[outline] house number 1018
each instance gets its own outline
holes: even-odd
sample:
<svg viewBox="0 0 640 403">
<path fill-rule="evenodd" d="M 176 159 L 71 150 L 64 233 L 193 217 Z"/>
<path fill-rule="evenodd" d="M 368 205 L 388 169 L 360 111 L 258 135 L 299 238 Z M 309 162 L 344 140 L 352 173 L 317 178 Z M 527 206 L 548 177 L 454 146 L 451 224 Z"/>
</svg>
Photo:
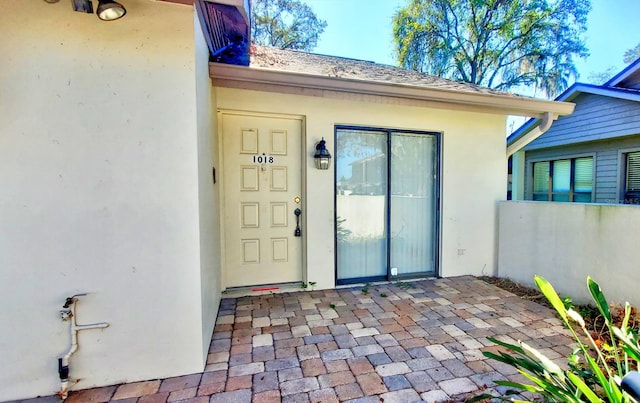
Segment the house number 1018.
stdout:
<svg viewBox="0 0 640 403">
<path fill-rule="evenodd" d="M 273 164 L 275 161 L 273 156 L 263 154 L 261 155 L 255 155 L 251 158 L 253 158 L 253 163 L 260 164 Z"/>
</svg>

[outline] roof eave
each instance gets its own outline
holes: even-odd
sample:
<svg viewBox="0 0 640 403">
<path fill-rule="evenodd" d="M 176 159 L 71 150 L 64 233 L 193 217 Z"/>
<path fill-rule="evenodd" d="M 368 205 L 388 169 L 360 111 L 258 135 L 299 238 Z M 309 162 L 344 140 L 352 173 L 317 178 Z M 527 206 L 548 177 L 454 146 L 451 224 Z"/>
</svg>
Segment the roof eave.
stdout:
<svg viewBox="0 0 640 403">
<path fill-rule="evenodd" d="M 607 87 L 581 83 L 574 83 L 572 86 L 556 98 L 556 101 L 571 101 L 579 95 L 584 93 L 639 102 L 640 102 L 640 93 L 635 93 L 628 90 L 612 87 Z M 528 133 L 537 127 L 540 122 L 539 118 L 535 119 L 530 119 L 508 136 L 507 141 L 508 146 L 513 144 L 518 141 L 523 137 L 528 135 Z"/>
<path fill-rule="evenodd" d="M 578 93 L 586 93 L 603 96 L 614 98 L 622 99 L 632 101 L 640 102 L 640 91 L 621 88 L 616 87 L 596 86 L 585 84 L 576 85 L 575 94 L 571 99 L 575 98 Z"/>
<path fill-rule="evenodd" d="M 224 86 L 226 82 L 239 82 L 304 88 L 401 98 L 467 106 L 476 109 L 480 107 L 484 109 L 498 113 L 536 117 L 549 113 L 556 117 L 573 113 L 574 104 L 566 102 L 559 102 L 504 95 L 476 93 L 437 88 L 430 88 L 391 83 L 383 83 L 374 81 L 322 76 L 263 68 L 228 65 L 217 63 L 210 63 L 209 68 L 210 76 L 216 85 Z"/>
<path fill-rule="evenodd" d="M 616 86 L 640 69 L 640 58 L 638 58 L 613 77 L 603 84 L 605 86 Z"/>
</svg>

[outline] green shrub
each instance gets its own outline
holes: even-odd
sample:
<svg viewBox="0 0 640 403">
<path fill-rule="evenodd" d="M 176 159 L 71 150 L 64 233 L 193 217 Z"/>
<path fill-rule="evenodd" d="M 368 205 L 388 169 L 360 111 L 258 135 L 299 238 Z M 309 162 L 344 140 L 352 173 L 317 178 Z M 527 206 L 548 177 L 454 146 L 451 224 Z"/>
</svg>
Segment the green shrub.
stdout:
<svg viewBox="0 0 640 403">
<path fill-rule="evenodd" d="M 623 318 L 619 326 L 614 325 L 607 301 L 598 284 L 588 276 L 587 285 L 596 307 L 604 321 L 607 335 L 604 343 L 601 339 L 596 342 L 586 327 L 582 315 L 573 309 L 573 305 L 570 300 L 560 298 L 551 284 L 544 278 L 536 276 L 535 281 L 538 287 L 558 314 L 565 326 L 570 332 L 578 346 L 567 359 L 566 370 L 560 367 L 542 353 L 521 340 L 516 346 L 493 338 L 488 338 L 494 343 L 505 348 L 508 352 L 483 352 L 485 356 L 515 367 L 530 383 L 525 383 L 506 381 L 495 381 L 496 384 L 512 388 L 506 395 L 523 392 L 531 392 L 539 395 L 546 400 L 566 402 L 635 402 L 630 396 L 621 390 L 620 381 L 628 371 L 637 370 L 640 359 L 640 351 L 637 331 L 628 326 L 632 309 L 628 303 L 625 305 Z M 491 396 L 481 395 L 471 400 L 476 401 Z"/>
</svg>

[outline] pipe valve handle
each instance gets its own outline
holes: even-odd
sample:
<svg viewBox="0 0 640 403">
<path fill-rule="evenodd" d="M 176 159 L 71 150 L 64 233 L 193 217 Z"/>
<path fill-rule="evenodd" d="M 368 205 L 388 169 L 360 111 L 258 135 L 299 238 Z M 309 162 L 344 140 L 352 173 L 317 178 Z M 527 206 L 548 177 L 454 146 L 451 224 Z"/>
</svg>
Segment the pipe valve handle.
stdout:
<svg viewBox="0 0 640 403">
<path fill-rule="evenodd" d="M 65 309 L 70 307 L 76 300 L 77 302 L 77 297 L 84 296 L 88 295 L 86 294 L 88 293 L 79 293 L 69 297 L 67 297 L 63 306 Z"/>
<path fill-rule="evenodd" d="M 75 300 L 74 297 L 67 297 L 63 306 L 64 309 L 68 308 L 73 304 Z"/>
</svg>

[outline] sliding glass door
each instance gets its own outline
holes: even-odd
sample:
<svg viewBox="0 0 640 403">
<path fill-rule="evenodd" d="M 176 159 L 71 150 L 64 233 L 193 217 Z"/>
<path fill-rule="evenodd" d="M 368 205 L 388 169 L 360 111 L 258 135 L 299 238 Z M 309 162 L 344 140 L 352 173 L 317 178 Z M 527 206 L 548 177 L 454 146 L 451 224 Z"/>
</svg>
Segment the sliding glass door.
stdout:
<svg viewBox="0 0 640 403">
<path fill-rule="evenodd" d="M 391 142 L 391 174 L 390 189 L 391 193 L 390 216 L 391 227 L 390 246 L 390 258 L 391 274 L 400 276 L 433 273 L 435 269 L 435 213 L 436 171 L 435 167 L 436 137 L 431 135 L 408 133 L 392 133 Z"/>
<path fill-rule="evenodd" d="M 434 274 L 436 269 L 437 215 L 437 134 L 340 127 L 336 131 L 336 230 L 337 278 L 338 284 L 344 284 Z"/>
<path fill-rule="evenodd" d="M 343 276 L 341 280 L 358 279 L 373 279 L 385 277 L 388 258 L 387 251 L 387 236 L 388 232 L 386 216 L 387 206 L 388 150 L 385 132 L 339 129 L 337 133 L 336 158 L 336 196 L 337 262 L 339 277 Z"/>
</svg>

